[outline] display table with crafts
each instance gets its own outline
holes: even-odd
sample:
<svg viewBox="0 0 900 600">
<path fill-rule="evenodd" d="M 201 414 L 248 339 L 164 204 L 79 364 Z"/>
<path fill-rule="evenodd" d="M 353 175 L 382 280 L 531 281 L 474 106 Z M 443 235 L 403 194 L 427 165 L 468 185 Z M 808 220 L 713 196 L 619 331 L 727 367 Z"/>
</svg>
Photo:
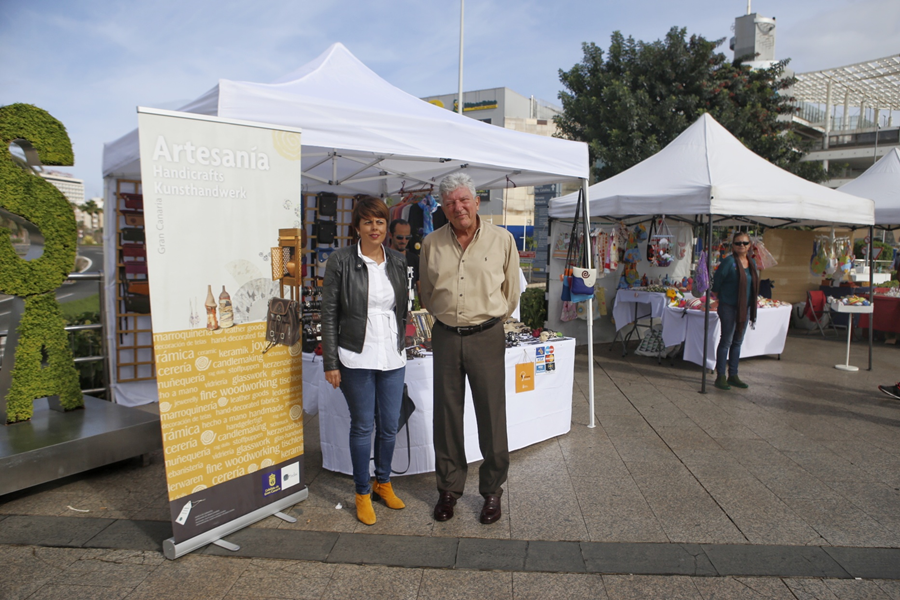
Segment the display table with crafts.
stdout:
<svg viewBox="0 0 900 600">
<path fill-rule="evenodd" d="M 790 321 L 792 306 L 786 305 L 772 308 L 758 308 L 755 329 L 748 326 L 741 348 L 741 358 L 765 355 L 780 355 L 783 351 Z M 684 342 L 684 359 L 699 365 L 703 364 L 704 310 L 686 310 L 682 308 L 666 307 L 663 316 L 663 341 L 666 347 L 675 346 Z M 707 357 L 706 366 L 711 370 L 715 368 L 717 350 L 721 329 L 717 312 L 709 312 L 709 327 L 707 337 Z"/>
<path fill-rule="evenodd" d="M 628 289 L 618 289 L 616 295 L 613 311 L 613 317 L 617 333 L 613 341 L 613 346 L 618 339 L 623 343 L 623 356 L 627 350 L 626 344 L 638 331 L 639 327 L 649 327 L 638 324 L 640 320 L 650 318 L 652 326 L 652 319 L 661 319 L 669 300 L 665 293 Z M 630 329 L 624 330 L 628 325 L 632 325 Z"/>
<path fill-rule="evenodd" d="M 510 451 L 515 450 L 567 433 L 571 426 L 575 339 L 555 338 L 545 343 L 512 347 L 506 349 L 507 428 Z M 352 473 L 349 449 L 350 414 L 340 389 L 333 389 L 324 379 L 321 356 L 303 354 L 304 410 L 311 415 L 318 411 L 321 449 L 324 469 L 347 474 Z M 434 471 L 434 455 L 432 429 L 433 393 L 432 356 L 408 360 L 405 379 L 410 396 L 417 408 L 409 419 L 409 447 L 406 428 L 401 429 L 397 436 L 393 464 L 394 471 L 414 474 Z M 481 460 L 471 393 L 467 386 L 465 417 L 466 456 L 470 462 Z M 516 364 L 534 362 L 534 390 L 516 392 Z"/>
</svg>

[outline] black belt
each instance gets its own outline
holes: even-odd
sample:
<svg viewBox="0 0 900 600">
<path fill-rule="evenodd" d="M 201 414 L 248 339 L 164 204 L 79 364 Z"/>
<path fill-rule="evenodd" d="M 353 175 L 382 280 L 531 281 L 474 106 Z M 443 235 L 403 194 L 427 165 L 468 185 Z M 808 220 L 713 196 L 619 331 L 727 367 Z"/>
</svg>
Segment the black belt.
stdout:
<svg viewBox="0 0 900 600">
<path fill-rule="evenodd" d="M 491 327 L 501 321 L 501 317 L 494 317 L 480 324 L 476 325 L 461 327 L 453 327 L 445 324 L 439 320 L 435 320 L 436 323 L 444 329 L 462 336 L 466 336 L 481 332 Z"/>
</svg>

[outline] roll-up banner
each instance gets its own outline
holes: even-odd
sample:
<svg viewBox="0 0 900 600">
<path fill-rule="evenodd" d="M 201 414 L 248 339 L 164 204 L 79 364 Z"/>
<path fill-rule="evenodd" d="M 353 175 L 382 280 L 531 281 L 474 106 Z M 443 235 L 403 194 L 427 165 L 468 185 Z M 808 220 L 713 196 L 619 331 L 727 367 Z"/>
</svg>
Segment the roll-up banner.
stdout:
<svg viewBox="0 0 900 600">
<path fill-rule="evenodd" d="M 268 300 L 279 295 L 279 282 L 271 280 L 270 250 L 278 243 L 279 228 L 301 228 L 301 162 L 299 129 L 138 107 L 145 232 L 159 405 L 173 537 L 163 543 L 165 556 L 174 558 L 306 499 L 303 462 L 302 360 L 300 347 L 275 346 L 263 355 Z"/>
</svg>

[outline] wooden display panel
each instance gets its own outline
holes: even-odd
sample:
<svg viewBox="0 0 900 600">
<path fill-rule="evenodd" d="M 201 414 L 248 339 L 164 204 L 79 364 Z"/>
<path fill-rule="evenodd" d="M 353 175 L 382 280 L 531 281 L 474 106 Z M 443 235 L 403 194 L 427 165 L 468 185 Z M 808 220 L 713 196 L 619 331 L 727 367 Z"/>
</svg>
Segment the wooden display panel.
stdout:
<svg viewBox="0 0 900 600">
<path fill-rule="evenodd" d="M 144 241 L 143 208 L 141 182 L 137 180 L 116 179 L 115 199 L 116 255 L 116 337 L 114 350 L 116 359 L 117 381 L 124 382 L 155 379 L 155 364 L 153 348 L 149 298 L 149 284 L 146 267 L 146 249 Z"/>
</svg>

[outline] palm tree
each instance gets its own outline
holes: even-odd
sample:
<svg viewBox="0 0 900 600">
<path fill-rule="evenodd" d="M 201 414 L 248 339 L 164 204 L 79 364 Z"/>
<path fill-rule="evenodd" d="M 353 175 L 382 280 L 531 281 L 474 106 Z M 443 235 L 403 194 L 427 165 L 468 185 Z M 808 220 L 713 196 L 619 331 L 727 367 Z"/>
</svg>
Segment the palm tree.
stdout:
<svg viewBox="0 0 900 600">
<path fill-rule="evenodd" d="M 91 199 L 84 203 L 81 207 L 82 212 L 87 213 L 90 217 L 92 234 L 95 233 L 96 228 L 95 221 L 95 217 L 99 214 L 101 210 L 95 201 L 96 200 Z"/>
</svg>

